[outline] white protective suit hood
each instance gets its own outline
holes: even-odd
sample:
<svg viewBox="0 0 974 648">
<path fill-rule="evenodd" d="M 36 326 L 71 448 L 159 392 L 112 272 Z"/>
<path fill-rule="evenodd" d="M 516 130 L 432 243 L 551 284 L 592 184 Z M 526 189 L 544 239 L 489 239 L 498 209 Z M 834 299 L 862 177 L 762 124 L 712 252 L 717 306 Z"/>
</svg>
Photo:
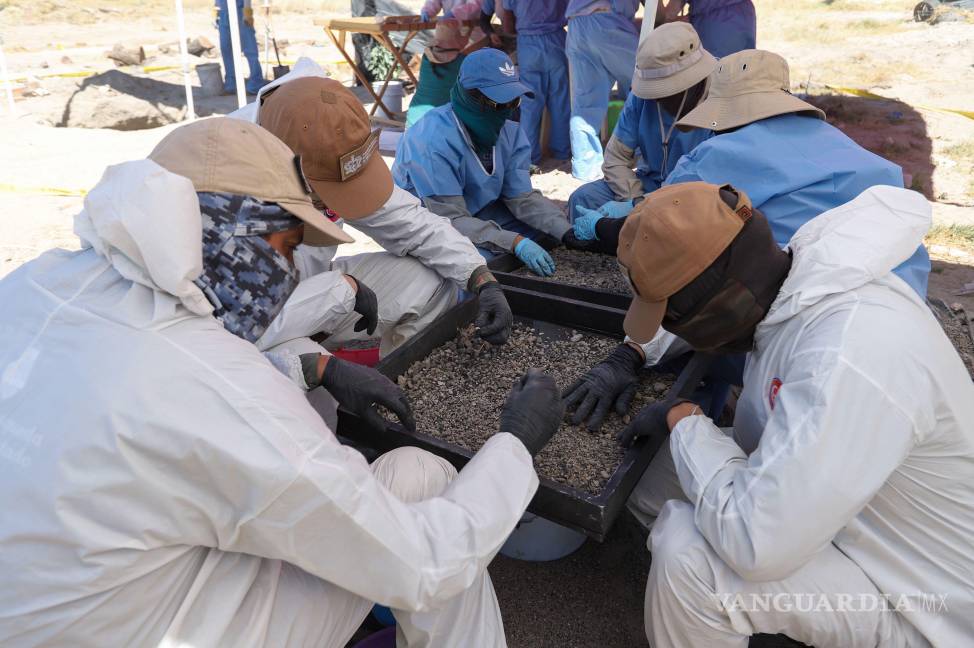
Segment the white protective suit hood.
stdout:
<svg viewBox="0 0 974 648">
<path fill-rule="evenodd" d="M 913 255 L 931 225 L 931 207 L 923 195 L 907 189 L 879 185 L 870 188 L 851 201 L 811 219 L 795 233 L 788 245 L 794 256 L 792 268 L 768 314 L 757 328 L 777 325 L 831 295 L 856 289 L 878 278 L 891 274 L 892 270 Z"/>
<path fill-rule="evenodd" d="M 261 88 L 258 92 L 256 100 L 229 114 L 228 117 L 239 119 L 253 123 L 259 123 L 259 113 L 263 98 L 268 92 L 285 83 L 303 77 L 320 77 L 325 78 L 329 76 L 325 70 L 310 58 L 300 57 L 295 63 L 292 70 L 281 77 L 272 81 Z"/>
<path fill-rule="evenodd" d="M 85 198 L 84 209 L 75 217 L 74 230 L 81 240 L 83 249 L 92 248 L 105 259 L 125 278 L 154 290 L 176 297 L 188 310 L 197 315 L 209 315 L 214 309 L 203 293 L 193 282 L 202 272 L 202 232 L 201 217 L 195 189 L 191 181 L 168 171 L 151 160 L 137 160 L 108 167 L 99 182 Z"/>
</svg>

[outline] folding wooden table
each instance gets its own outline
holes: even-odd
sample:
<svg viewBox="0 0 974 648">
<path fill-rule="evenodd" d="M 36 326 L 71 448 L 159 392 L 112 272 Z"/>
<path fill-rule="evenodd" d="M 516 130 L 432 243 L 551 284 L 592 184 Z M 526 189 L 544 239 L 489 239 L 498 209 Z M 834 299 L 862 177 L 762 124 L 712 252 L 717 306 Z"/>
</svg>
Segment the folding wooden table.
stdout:
<svg viewBox="0 0 974 648">
<path fill-rule="evenodd" d="M 382 100 L 389 83 L 392 79 L 397 66 L 393 64 L 382 83 L 381 90 L 377 94 L 373 87 L 346 51 L 346 36 L 349 32 L 369 35 L 391 52 L 396 62 L 406 73 L 413 82 L 419 83 L 404 57 L 408 43 L 422 31 L 436 29 L 436 19 L 424 23 L 419 16 L 380 16 L 376 17 L 343 17 L 316 19 L 314 24 L 323 26 L 325 32 L 351 67 L 357 78 L 375 99 L 369 115 L 374 115 L 380 105 L 387 114 L 392 114 Z M 401 46 L 397 47 L 388 35 L 393 32 L 405 32 L 406 35 Z M 471 30 L 479 24 L 475 19 L 459 22 Z"/>
</svg>

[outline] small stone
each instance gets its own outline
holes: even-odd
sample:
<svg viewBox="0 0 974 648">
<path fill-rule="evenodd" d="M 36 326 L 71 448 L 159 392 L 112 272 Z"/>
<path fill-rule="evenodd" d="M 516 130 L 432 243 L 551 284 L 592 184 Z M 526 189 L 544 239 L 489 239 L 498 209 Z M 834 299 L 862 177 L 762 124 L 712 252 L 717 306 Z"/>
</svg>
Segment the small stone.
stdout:
<svg viewBox="0 0 974 648">
<path fill-rule="evenodd" d="M 653 385 L 653 390 L 658 393 L 665 393 L 668 389 L 668 384 L 661 382 L 655 382 Z"/>
</svg>

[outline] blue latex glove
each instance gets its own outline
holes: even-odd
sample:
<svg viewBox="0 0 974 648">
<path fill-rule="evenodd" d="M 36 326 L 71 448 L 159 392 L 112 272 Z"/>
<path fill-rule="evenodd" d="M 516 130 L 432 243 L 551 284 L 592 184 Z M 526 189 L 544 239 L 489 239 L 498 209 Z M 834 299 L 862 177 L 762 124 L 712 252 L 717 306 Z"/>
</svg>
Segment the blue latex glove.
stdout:
<svg viewBox="0 0 974 648">
<path fill-rule="evenodd" d="M 621 218 L 628 216 L 633 209 L 634 205 L 632 200 L 626 201 L 608 201 L 598 208 L 598 211 L 605 217 L 614 219 Z"/>
<path fill-rule="evenodd" d="M 430 21 L 430 17 L 427 11 L 421 11 L 420 17 L 421 17 L 422 22 L 428 22 Z"/>
<path fill-rule="evenodd" d="M 515 246 L 514 253 L 532 272 L 540 276 L 550 276 L 554 274 L 555 270 L 555 263 L 549 254 L 540 246 L 530 239 L 524 238 Z"/>
<path fill-rule="evenodd" d="M 585 241 L 597 240 L 596 223 L 600 220 L 605 217 L 599 210 L 590 209 L 576 204 L 576 217 L 573 223 L 573 231 L 577 239 Z"/>
</svg>

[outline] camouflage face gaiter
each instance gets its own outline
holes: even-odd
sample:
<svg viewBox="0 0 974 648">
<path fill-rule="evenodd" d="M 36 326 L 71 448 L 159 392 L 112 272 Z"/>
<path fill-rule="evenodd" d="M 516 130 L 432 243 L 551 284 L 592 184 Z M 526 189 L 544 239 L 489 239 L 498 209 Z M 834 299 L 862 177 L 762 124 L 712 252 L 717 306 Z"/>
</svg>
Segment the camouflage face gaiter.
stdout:
<svg viewBox="0 0 974 648">
<path fill-rule="evenodd" d="M 279 312 L 298 283 L 298 274 L 285 257 L 272 248 L 261 236 L 301 226 L 302 221 L 274 203 L 264 202 L 251 197 L 223 193 L 197 192 L 202 217 L 203 273 L 194 282 L 204 293 L 215 309 L 213 315 L 220 320 L 228 331 L 250 342 L 256 342 Z"/>
</svg>

